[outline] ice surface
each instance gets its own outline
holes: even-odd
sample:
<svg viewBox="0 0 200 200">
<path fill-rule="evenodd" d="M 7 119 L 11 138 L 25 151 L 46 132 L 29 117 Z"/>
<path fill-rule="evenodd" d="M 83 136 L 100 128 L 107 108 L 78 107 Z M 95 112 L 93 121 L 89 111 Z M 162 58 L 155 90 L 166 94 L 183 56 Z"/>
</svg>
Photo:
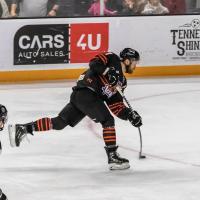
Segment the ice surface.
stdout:
<svg viewBox="0 0 200 200">
<path fill-rule="evenodd" d="M 138 160 L 139 139 L 138 130 L 125 121 L 116 119 L 117 138 L 120 154 L 130 160 L 131 169 L 124 171 L 109 171 L 107 167 L 107 160 L 101 135 L 101 126 L 86 118 L 74 128 L 68 127 L 61 131 L 55 131 L 35 133 L 34 137 L 30 137 L 30 143 L 25 141 L 20 148 L 10 148 L 8 139 L 7 128 L 0 135 L 3 147 L 3 151 L 0 157 L 0 187 L 7 195 L 9 200 L 39 200 L 43 199 L 48 200 L 198 200 L 200 196 L 200 116 L 200 76 L 184 78 L 138 79 L 128 81 L 128 87 L 125 94 L 130 101 L 134 109 L 142 115 L 144 125 L 141 129 L 143 137 L 143 151 L 147 156 L 146 160 Z M 75 82 L 54 82 L 42 84 L 0 85 L 0 101 L 7 106 L 9 113 L 9 123 L 23 123 L 32 121 L 45 116 L 53 117 L 60 111 L 69 100 L 72 86 Z"/>
</svg>

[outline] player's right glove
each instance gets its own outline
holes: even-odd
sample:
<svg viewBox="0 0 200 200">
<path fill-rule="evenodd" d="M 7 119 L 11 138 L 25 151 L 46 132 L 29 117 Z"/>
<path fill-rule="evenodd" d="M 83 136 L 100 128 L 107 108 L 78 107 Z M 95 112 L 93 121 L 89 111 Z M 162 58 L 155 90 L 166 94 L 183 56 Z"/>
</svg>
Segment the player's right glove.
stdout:
<svg viewBox="0 0 200 200">
<path fill-rule="evenodd" d="M 130 112 L 132 111 L 130 111 L 128 118 L 128 119 L 133 126 L 138 127 L 142 126 L 142 120 L 141 116 L 137 113 L 137 111 Z"/>
<path fill-rule="evenodd" d="M 118 83 L 119 79 L 119 72 L 118 72 L 114 69 L 110 69 L 107 74 L 108 76 L 108 81 L 111 86 L 114 86 Z"/>
</svg>

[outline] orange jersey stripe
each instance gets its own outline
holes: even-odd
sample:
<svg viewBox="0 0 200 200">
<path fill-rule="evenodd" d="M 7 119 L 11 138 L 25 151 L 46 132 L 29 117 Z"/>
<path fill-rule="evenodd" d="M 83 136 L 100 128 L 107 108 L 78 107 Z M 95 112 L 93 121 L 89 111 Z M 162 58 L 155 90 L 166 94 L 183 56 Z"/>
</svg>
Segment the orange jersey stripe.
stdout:
<svg viewBox="0 0 200 200">
<path fill-rule="evenodd" d="M 103 58 L 104 56 L 104 58 L 106 62 L 107 65 L 108 59 L 105 55 L 106 54 L 100 54 Z"/>
<path fill-rule="evenodd" d="M 103 56 L 102 55 L 98 55 L 98 57 L 102 60 L 105 65 L 107 64 L 107 62 Z"/>
<path fill-rule="evenodd" d="M 106 76 L 102 76 L 102 77 L 107 84 L 109 84 L 108 80 L 104 77 Z"/>
<path fill-rule="evenodd" d="M 124 103 L 122 102 L 118 102 L 113 104 L 107 105 L 110 107 L 108 108 L 118 105 L 123 104 L 124 106 Z"/>
<path fill-rule="evenodd" d="M 124 109 L 122 108 L 118 110 L 119 111 L 114 114 L 117 116 L 118 116 L 118 114 Z"/>
<path fill-rule="evenodd" d="M 101 81 L 105 86 L 106 84 L 106 83 L 102 77 L 100 76 L 99 76 Z"/>
<path fill-rule="evenodd" d="M 122 107 L 126 107 L 124 105 L 120 104 L 112 107 L 109 107 L 110 110 L 114 110 L 118 109 Z"/>
<path fill-rule="evenodd" d="M 112 110 L 118 110 L 125 107 L 124 105 L 118 105 L 117 107 L 113 108 L 110 109 Z"/>
</svg>

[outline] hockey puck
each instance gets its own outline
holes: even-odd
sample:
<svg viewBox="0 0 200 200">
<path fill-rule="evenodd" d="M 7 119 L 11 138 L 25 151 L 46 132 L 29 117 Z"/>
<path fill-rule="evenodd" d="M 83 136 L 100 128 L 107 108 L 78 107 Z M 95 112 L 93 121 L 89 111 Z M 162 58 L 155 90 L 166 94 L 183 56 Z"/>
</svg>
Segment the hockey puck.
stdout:
<svg viewBox="0 0 200 200">
<path fill-rule="evenodd" d="M 139 159 L 145 159 L 147 157 L 145 155 L 141 155 L 140 154 Z"/>
</svg>

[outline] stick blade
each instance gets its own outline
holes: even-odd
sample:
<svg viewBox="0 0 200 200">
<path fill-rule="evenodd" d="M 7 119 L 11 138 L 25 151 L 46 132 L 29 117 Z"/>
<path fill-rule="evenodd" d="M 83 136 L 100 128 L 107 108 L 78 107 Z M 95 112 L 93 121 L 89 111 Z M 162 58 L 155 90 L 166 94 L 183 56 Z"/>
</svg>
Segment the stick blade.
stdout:
<svg viewBox="0 0 200 200">
<path fill-rule="evenodd" d="M 143 156 L 140 152 L 139 157 L 139 159 L 145 159 L 146 157 L 144 154 Z"/>
</svg>

